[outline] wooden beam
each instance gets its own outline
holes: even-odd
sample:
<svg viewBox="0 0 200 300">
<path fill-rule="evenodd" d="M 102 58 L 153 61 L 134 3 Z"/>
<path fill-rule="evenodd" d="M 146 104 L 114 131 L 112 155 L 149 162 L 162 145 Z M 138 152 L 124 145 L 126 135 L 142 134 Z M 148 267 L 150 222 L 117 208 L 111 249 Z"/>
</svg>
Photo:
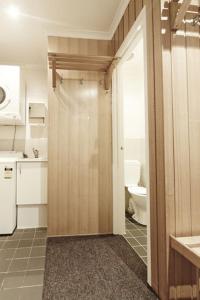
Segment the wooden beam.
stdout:
<svg viewBox="0 0 200 300">
<path fill-rule="evenodd" d="M 107 68 L 99 66 L 98 67 L 90 65 L 84 66 L 79 65 L 61 64 L 56 64 L 55 67 L 58 70 L 66 70 L 83 71 L 87 71 L 102 72 L 106 72 L 107 70 Z M 51 69 L 53 69 L 53 65 L 51 63 L 49 67 Z"/>
<path fill-rule="evenodd" d="M 105 75 L 105 90 L 108 90 L 106 91 L 110 90 L 111 86 L 112 79 L 112 75 L 113 71 L 120 59 L 121 58 L 114 58 L 106 74 Z"/>
<path fill-rule="evenodd" d="M 55 90 L 56 86 L 56 59 L 53 59 L 52 62 L 52 86 Z"/>
<path fill-rule="evenodd" d="M 57 67 L 57 66 L 61 66 L 66 67 L 66 70 L 68 66 L 71 67 L 75 67 L 73 68 L 80 67 L 86 70 L 87 70 L 88 67 L 91 67 L 98 70 L 99 69 L 105 69 L 105 71 L 109 68 L 110 64 L 106 63 L 107 64 L 103 63 L 93 63 L 95 62 L 88 63 L 72 62 L 61 62 L 56 60 L 56 69 Z M 50 67 L 52 67 L 52 62 L 53 61 L 49 62 Z"/>
<path fill-rule="evenodd" d="M 182 21 L 183 21 L 187 11 L 192 1 L 193 0 L 183 0 L 179 9 L 178 9 L 177 5 L 177 1 L 173 2 L 172 1 L 172 6 L 174 2 L 175 7 L 175 11 L 173 12 L 171 17 L 172 23 L 172 31 L 176 31 L 177 30 L 181 27 Z M 175 16 L 174 14 L 175 12 Z"/>
<path fill-rule="evenodd" d="M 113 57 L 111 56 L 97 56 L 79 55 L 75 55 L 60 53 L 53 53 L 49 52 L 48 55 L 49 60 L 53 60 L 54 58 L 61 60 L 66 61 L 85 62 L 93 62 L 91 61 L 98 63 L 104 62 L 111 63 L 113 59 Z"/>
</svg>

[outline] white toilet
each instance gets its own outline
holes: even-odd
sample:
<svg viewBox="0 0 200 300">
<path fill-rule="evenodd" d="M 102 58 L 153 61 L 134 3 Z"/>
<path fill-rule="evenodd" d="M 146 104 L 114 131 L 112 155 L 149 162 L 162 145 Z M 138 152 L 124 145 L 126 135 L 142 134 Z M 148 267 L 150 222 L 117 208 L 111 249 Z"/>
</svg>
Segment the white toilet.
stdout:
<svg viewBox="0 0 200 300">
<path fill-rule="evenodd" d="M 141 172 L 141 164 L 139 161 L 135 160 L 125 160 L 125 185 L 128 189 L 129 193 L 131 194 L 131 198 L 129 200 L 129 207 L 128 209 L 129 213 L 133 214 L 132 217 L 134 220 L 143 225 L 147 225 L 147 191 L 145 187 L 138 186 L 140 180 Z"/>
</svg>

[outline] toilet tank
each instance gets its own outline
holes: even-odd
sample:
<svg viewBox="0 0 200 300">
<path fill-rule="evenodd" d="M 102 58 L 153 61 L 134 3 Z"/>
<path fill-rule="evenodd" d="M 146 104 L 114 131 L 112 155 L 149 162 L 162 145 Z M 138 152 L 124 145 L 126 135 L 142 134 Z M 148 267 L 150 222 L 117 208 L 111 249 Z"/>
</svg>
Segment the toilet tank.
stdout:
<svg viewBox="0 0 200 300">
<path fill-rule="evenodd" d="M 138 185 L 140 180 L 141 164 L 139 161 L 135 160 L 125 160 L 124 172 L 125 176 L 125 186 L 136 186 Z"/>
</svg>

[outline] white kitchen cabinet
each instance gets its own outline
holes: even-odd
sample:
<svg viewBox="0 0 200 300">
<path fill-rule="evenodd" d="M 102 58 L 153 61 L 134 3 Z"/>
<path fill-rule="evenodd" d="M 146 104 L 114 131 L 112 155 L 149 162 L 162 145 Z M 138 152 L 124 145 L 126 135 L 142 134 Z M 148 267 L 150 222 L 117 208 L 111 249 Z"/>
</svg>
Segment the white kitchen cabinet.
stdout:
<svg viewBox="0 0 200 300">
<path fill-rule="evenodd" d="M 17 204 L 20 205 L 31 205 L 46 204 L 47 202 L 47 161 L 21 161 L 17 162 Z"/>
</svg>

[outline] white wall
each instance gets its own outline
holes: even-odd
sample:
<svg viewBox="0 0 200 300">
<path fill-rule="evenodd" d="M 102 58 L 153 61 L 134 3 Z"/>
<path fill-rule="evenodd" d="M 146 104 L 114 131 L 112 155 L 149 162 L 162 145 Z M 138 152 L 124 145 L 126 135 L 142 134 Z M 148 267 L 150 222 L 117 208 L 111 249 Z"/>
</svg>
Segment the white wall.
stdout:
<svg viewBox="0 0 200 300">
<path fill-rule="evenodd" d="M 26 86 L 26 125 L 22 126 L 16 126 L 16 137 L 14 145 L 14 151 L 21 151 L 25 153 L 30 157 L 34 157 L 32 150 L 33 147 L 39 150 L 39 155 L 43 157 L 47 157 L 47 127 L 35 126 L 30 126 L 29 122 L 28 113 L 29 102 L 43 102 L 47 105 L 48 96 L 47 85 L 47 70 L 39 66 L 23 66 L 25 76 Z M 18 205 L 17 210 L 17 228 L 25 228 L 40 227 L 47 226 L 47 205 Z M 14 126 L 0 126 L 0 151 L 7 151 L 12 150 L 13 141 L 14 133 Z"/>
<path fill-rule="evenodd" d="M 25 152 L 28 156 L 33 157 L 32 149 L 33 147 L 37 148 L 42 156 L 47 156 L 47 128 L 29 126 L 27 121 L 25 126 L 16 126 L 16 138 L 14 146 L 14 150 L 19 151 Z M 26 87 L 26 97 L 27 115 L 28 113 L 28 102 L 38 102 L 42 101 L 47 105 L 48 92 L 47 91 L 47 70 L 38 66 L 23 66 L 24 71 L 25 75 Z M 12 150 L 14 133 L 14 126 L 0 126 L 0 151 L 5 151 Z M 28 114 L 26 118 L 28 121 Z"/>
<path fill-rule="evenodd" d="M 133 55 L 123 66 L 123 84 L 124 122 L 125 155 L 125 159 L 135 159 L 140 161 L 142 165 L 141 178 L 141 184 L 144 185 L 146 184 L 145 159 L 145 104 L 144 71 L 143 48 L 143 43 L 142 38 L 134 50 Z"/>
</svg>

